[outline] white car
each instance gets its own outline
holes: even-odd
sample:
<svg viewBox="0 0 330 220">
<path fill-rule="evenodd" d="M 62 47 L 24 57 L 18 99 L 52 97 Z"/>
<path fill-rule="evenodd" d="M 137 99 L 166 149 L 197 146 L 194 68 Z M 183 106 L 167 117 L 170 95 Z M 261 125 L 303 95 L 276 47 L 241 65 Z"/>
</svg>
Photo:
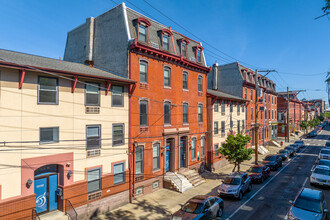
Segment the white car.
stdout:
<svg viewBox="0 0 330 220">
<path fill-rule="evenodd" d="M 313 171 L 310 177 L 310 182 L 313 186 L 313 184 L 320 185 L 330 186 L 330 169 L 328 166 L 322 165 L 317 165 Z"/>
<path fill-rule="evenodd" d="M 326 159 L 330 160 L 330 149 L 326 148 L 324 149 L 323 149 L 320 151 L 318 159 Z"/>
</svg>

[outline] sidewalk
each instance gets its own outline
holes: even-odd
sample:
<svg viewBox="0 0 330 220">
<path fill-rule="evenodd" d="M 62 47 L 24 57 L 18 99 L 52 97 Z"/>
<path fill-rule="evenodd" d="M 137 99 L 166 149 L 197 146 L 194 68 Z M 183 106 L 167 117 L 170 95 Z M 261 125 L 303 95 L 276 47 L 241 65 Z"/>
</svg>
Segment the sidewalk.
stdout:
<svg viewBox="0 0 330 220">
<path fill-rule="evenodd" d="M 183 204 L 192 197 L 196 195 L 217 195 L 217 189 L 224 177 L 231 173 L 234 166 L 233 164 L 229 164 L 211 173 L 202 173 L 206 181 L 207 182 L 183 193 L 178 192 L 166 189 L 161 189 L 153 193 L 141 197 L 134 200 L 133 203 L 128 204 L 102 215 L 98 216 L 97 219 L 169 219 L 172 213 L 180 209 L 180 204 Z M 241 171 L 245 171 L 254 163 L 255 159 L 254 153 L 251 160 L 243 162 L 241 165 Z M 269 151 L 267 154 L 273 154 L 278 152 L 281 148 L 271 146 L 266 146 Z M 300 139 L 300 136 L 295 138 L 290 138 L 290 143 L 282 142 L 284 147 Z M 260 155 L 259 153 L 258 158 L 260 163 L 266 155 Z M 281 142 L 283 138 L 279 138 L 278 142 Z"/>
</svg>

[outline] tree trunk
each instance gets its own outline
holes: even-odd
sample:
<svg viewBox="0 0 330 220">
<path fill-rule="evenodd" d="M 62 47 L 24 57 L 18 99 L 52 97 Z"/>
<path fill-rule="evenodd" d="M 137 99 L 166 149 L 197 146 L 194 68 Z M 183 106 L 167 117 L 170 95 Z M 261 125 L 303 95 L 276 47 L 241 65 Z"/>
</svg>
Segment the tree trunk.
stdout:
<svg viewBox="0 0 330 220">
<path fill-rule="evenodd" d="M 236 166 L 236 162 L 233 163 L 235 164 L 233 169 L 232 172 L 235 172 Z"/>
<path fill-rule="evenodd" d="M 238 163 L 238 172 L 240 172 L 240 163 Z"/>
</svg>

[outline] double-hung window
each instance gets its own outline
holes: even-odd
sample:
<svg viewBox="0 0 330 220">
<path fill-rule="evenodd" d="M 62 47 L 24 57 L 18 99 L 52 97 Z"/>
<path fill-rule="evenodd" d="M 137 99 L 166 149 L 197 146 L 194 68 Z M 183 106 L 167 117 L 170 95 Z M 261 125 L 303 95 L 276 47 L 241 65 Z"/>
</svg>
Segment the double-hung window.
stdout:
<svg viewBox="0 0 330 220">
<path fill-rule="evenodd" d="M 171 123 L 171 103 L 169 102 L 165 102 L 164 105 L 164 124 L 170 125 Z"/>
<path fill-rule="evenodd" d="M 171 69 L 167 67 L 165 67 L 164 70 L 164 86 L 169 87 L 171 87 Z"/>
<path fill-rule="evenodd" d="M 242 131 L 244 131 L 245 127 L 245 122 L 246 121 L 242 120 Z"/>
<path fill-rule="evenodd" d="M 55 143 L 59 142 L 59 127 L 49 127 L 47 128 L 40 128 L 40 144 L 53 143 Z"/>
<path fill-rule="evenodd" d="M 87 170 L 87 189 L 88 193 L 91 193 L 96 192 L 101 190 L 101 168 L 96 168 L 98 169 L 93 169 Z"/>
<path fill-rule="evenodd" d="M 240 112 L 240 105 L 241 104 L 237 103 L 237 113 L 239 116 Z"/>
<path fill-rule="evenodd" d="M 182 54 L 180 54 L 184 57 L 187 57 L 187 44 L 184 42 L 182 42 Z"/>
<path fill-rule="evenodd" d="M 215 144 L 214 147 L 215 155 L 216 157 L 219 156 L 219 144 Z"/>
<path fill-rule="evenodd" d="M 144 100 L 141 100 L 140 103 L 140 126 L 148 126 L 148 101 Z"/>
<path fill-rule="evenodd" d="M 187 72 L 183 72 L 183 89 L 186 89 L 187 91 L 188 87 L 188 73 Z"/>
<path fill-rule="evenodd" d="M 197 62 L 201 62 L 201 50 L 199 49 L 197 49 Z"/>
<path fill-rule="evenodd" d="M 253 121 L 253 108 L 251 106 L 251 121 Z"/>
<path fill-rule="evenodd" d="M 201 157 L 204 157 L 205 155 L 205 137 L 201 137 Z"/>
<path fill-rule="evenodd" d="M 188 104 L 187 103 L 183 103 L 182 107 L 183 109 L 183 123 L 186 124 L 188 123 Z"/>
<path fill-rule="evenodd" d="M 92 106 L 99 106 L 100 104 L 100 99 L 99 84 L 95 83 L 87 83 L 85 89 L 85 105 Z"/>
<path fill-rule="evenodd" d="M 38 103 L 41 104 L 58 104 L 58 79 L 56 78 L 47 77 L 39 76 L 38 81 L 39 81 L 38 90 Z"/>
<path fill-rule="evenodd" d="M 160 144 L 158 143 L 154 143 L 153 146 L 153 170 L 158 170 L 160 167 Z"/>
<path fill-rule="evenodd" d="M 219 110 L 219 103 L 217 99 L 214 104 L 214 112 L 218 112 Z"/>
<path fill-rule="evenodd" d="M 169 36 L 165 34 L 163 34 L 162 41 L 162 45 L 163 49 L 168 50 L 169 50 Z"/>
<path fill-rule="evenodd" d="M 230 129 L 232 132 L 233 128 L 233 121 L 231 117 L 230 122 Z"/>
<path fill-rule="evenodd" d="M 148 81 L 148 63 L 145 61 L 140 61 L 139 72 L 140 70 L 140 82 L 143 83 L 147 83 Z"/>
<path fill-rule="evenodd" d="M 225 121 L 221 121 L 221 135 L 224 136 L 225 134 Z"/>
<path fill-rule="evenodd" d="M 125 164 L 123 163 L 117 163 L 119 164 L 114 164 L 113 167 L 113 184 L 116 185 L 122 183 L 126 182 L 125 181 Z"/>
<path fill-rule="evenodd" d="M 113 85 L 112 88 L 112 106 L 117 107 L 115 106 L 119 107 L 123 107 L 124 105 L 124 87 L 122 86 L 117 86 Z"/>
<path fill-rule="evenodd" d="M 218 134 L 218 121 L 215 121 L 214 124 L 214 134 Z"/>
<path fill-rule="evenodd" d="M 143 150 L 144 152 L 143 146 L 138 146 L 135 150 L 135 174 L 140 175 L 144 174 L 143 173 Z"/>
<path fill-rule="evenodd" d="M 223 114 L 222 115 L 226 114 L 225 113 L 226 105 L 225 101 L 222 101 L 221 106 L 221 111 Z"/>
<path fill-rule="evenodd" d="M 251 97 L 251 101 L 253 101 L 253 90 L 251 88 L 250 93 Z"/>
<path fill-rule="evenodd" d="M 203 77 L 202 76 L 198 76 L 198 91 L 201 92 L 203 91 Z"/>
<path fill-rule="evenodd" d="M 143 25 L 143 23 L 139 24 L 139 29 L 138 27 L 139 31 L 139 35 L 138 37 L 139 41 L 147 42 L 147 26 Z"/>
<path fill-rule="evenodd" d="M 124 124 L 113 124 L 112 127 L 112 140 L 113 138 L 112 145 L 114 146 L 121 145 L 125 144 L 124 137 L 125 132 L 124 131 Z"/>
<path fill-rule="evenodd" d="M 245 88 L 245 99 L 247 99 L 247 88 Z"/>
<path fill-rule="evenodd" d="M 200 104 L 198 106 L 198 122 L 201 122 L 199 123 L 203 122 L 203 106 L 204 105 Z"/>
<path fill-rule="evenodd" d="M 196 137 L 192 138 L 191 143 L 192 147 L 191 152 L 191 158 L 192 160 L 196 159 L 196 138 L 194 138 Z"/>
<path fill-rule="evenodd" d="M 86 134 L 87 144 L 86 148 L 87 150 L 101 148 L 101 125 L 87 125 L 86 130 Z"/>
<path fill-rule="evenodd" d="M 233 112 L 233 102 L 230 102 L 230 112 Z"/>
<path fill-rule="evenodd" d="M 244 105 L 242 105 L 242 112 L 246 111 L 244 109 Z"/>
<path fill-rule="evenodd" d="M 237 120 L 237 132 L 239 135 L 240 131 L 240 120 Z"/>
</svg>

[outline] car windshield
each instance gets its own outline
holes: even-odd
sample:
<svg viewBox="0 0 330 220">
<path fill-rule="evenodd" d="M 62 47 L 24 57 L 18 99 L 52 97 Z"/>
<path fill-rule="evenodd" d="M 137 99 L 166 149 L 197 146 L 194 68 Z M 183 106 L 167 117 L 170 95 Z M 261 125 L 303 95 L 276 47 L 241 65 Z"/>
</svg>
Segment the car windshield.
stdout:
<svg viewBox="0 0 330 220">
<path fill-rule="evenodd" d="M 279 153 L 283 154 L 287 154 L 289 152 L 285 150 L 280 150 Z"/>
<path fill-rule="evenodd" d="M 294 207 L 305 210 L 313 212 L 321 213 L 320 201 L 311 199 L 310 198 L 306 198 L 301 196 L 299 196 L 295 202 Z"/>
<path fill-rule="evenodd" d="M 240 183 L 240 178 L 227 177 L 226 179 L 225 177 L 224 184 L 233 185 L 239 185 Z"/>
<path fill-rule="evenodd" d="M 330 160 L 320 160 L 319 163 L 319 165 L 323 165 L 330 166 Z"/>
<path fill-rule="evenodd" d="M 250 167 L 248 171 L 254 173 L 261 173 L 262 171 L 262 167 Z"/>
<path fill-rule="evenodd" d="M 293 150 L 292 149 L 291 147 L 285 147 L 285 149 L 289 150 Z"/>
<path fill-rule="evenodd" d="M 264 159 L 267 161 L 275 161 L 276 160 L 276 156 L 269 156 Z"/>
<path fill-rule="evenodd" d="M 330 146 L 330 142 L 326 142 L 326 146 Z"/>
<path fill-rule="evenodd" d="M 299 144 L 300 143 L 304 143 L 301 141 L 298 141 L 294 142 Z"/>
<path fill-rule="evenodd" d="M 330 175 L 330 174 L 329 170 L 324 169 L 316 168 L 314 171 L 315 174 Z"/>
<path fill-rule="evenodd" d="M 330 150 L 323 149 L 322 151 L 321 149 L 321 154 L 330 154 Z"/>
<path fill-rule="evenodd" d="M 202 212 L 203 204 L 204 203 L 192 201 L 189 201 L 180 209 L 185 212 L 190 213 L 198 214 Z"/>
</svg>

